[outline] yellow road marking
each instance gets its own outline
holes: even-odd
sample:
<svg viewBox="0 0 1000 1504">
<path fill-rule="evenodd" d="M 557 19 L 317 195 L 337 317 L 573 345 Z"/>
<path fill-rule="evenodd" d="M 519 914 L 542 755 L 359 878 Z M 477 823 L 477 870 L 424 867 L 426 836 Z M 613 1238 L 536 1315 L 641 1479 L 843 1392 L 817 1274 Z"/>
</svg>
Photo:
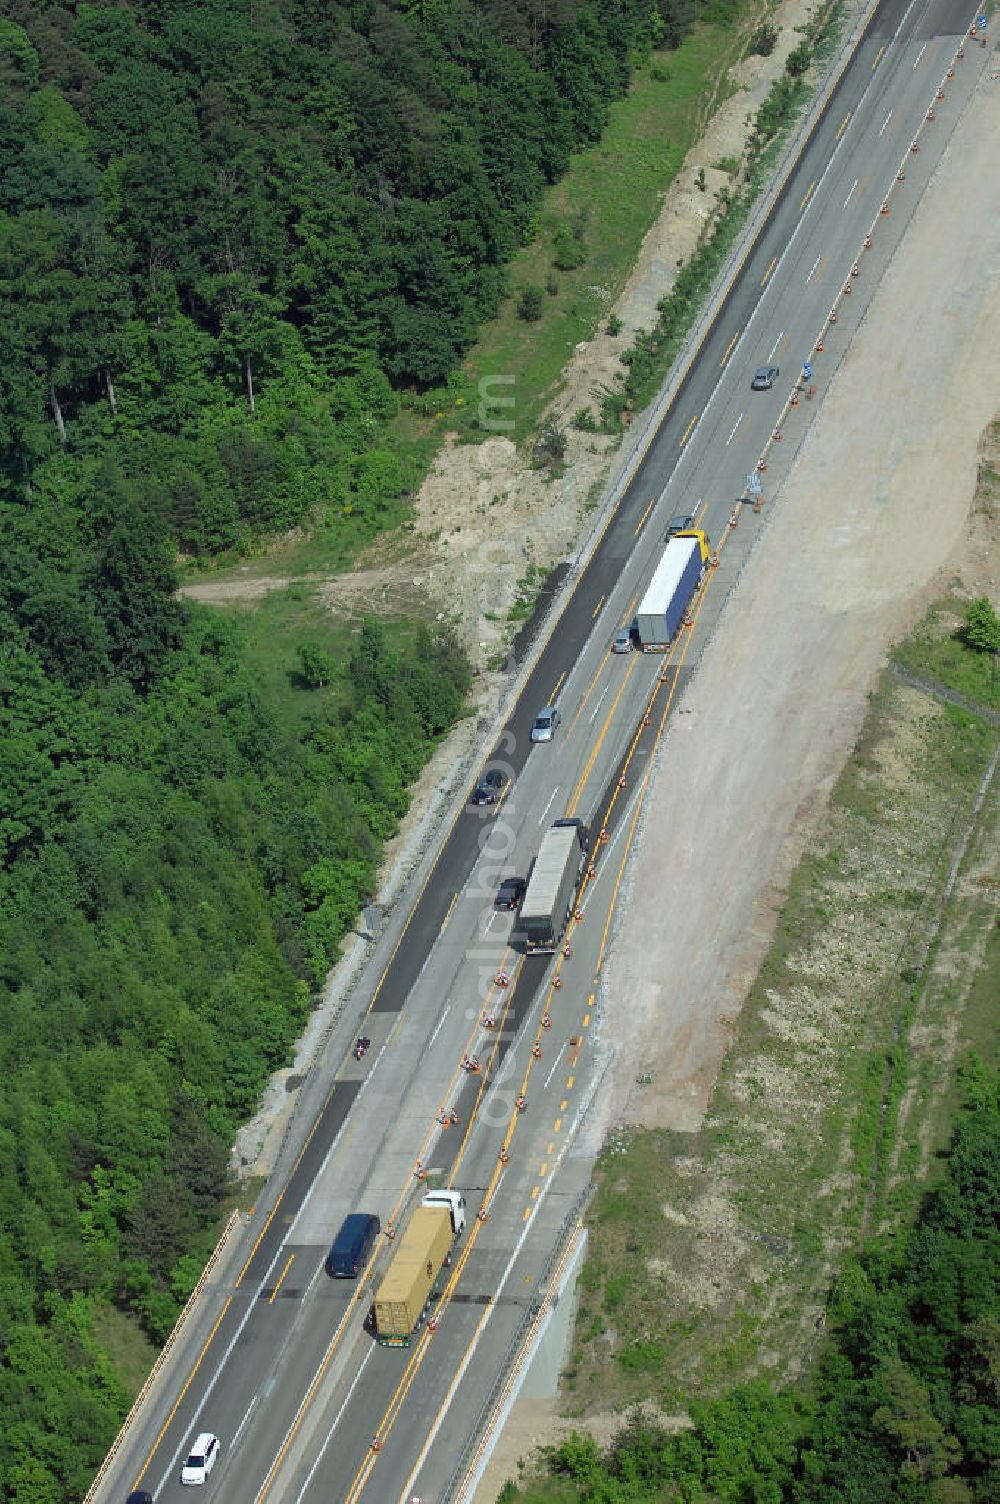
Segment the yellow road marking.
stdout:
<svg viewBox="0 0 1000 1504">
<path fill-rule="evenodd" d="M 531 1208 L 529 1207 L 524 1210 L 523 1219 L 525 1222 L 528 1221 L 531 1215 Z"/>
<path fill-rule="evenodd" d="M 549 1166 L 547 1161 L 544 1161 L 540 1167 L 539 1171 L 539 1175 L 543 1176 L 547 1173 Z"/>
<path fill-rule="evenodd" d="M 573 1086 L 575 1078 L 574 1075 L 570 1075 L 567 1081 L 566 1086 L 567 1091 L 571 1090 Z"/>
<path fill-rule="evenodd" d="M 396 954 L 407 931 L 412 918 L 416 911 L 423 893 L 428 883 L 436 870 L 437 864 L 436 862 L 427 874 L 415 901 L 407 917 L 407 921 L 401 934 L 398 939 L 377 986 L 368 1011 L 373 1007 L 379 991 L 383 984 Z M 653 442 L 655 441 L 662 429 L 663 424 L 661 423 L 655 432 L 651 433 L 641 453 L 636 457 L 635 468 L 633 475 L 638 472 L 638 468 Z M 254 1247 L 240 1276 L 241 1280 L 247 1268 L 252 1260 L 254 1253 L 259 1245 L 260 1241 L 274 1217 L 277 1211 L 277 1204 L 268 1218 L 264 1228 L 254 1245 Z M 449 1291 L 453 1286 L 459 1275 L 466 1259 L 477 1236 L 478 1227 L 474 1227 L 472 1236 L 466 1249 L 465 1256 L 460 1262 L 459 1269 L 455 1271 L 453 1278 L 449 1285 Z M 739 274 L 753 248 L 755 242 L 752 242 L 745 252 L 739 264 L 734 270 L 730 283 L 730 289 Z M 561 610 L 552 622 L 546 635 L 546 643 L 550 641 L 559 625 L 564 614 Z M 691 353 L 689 359 L 689 368 L 699 356 L 703 343 L 708 331 L 704 334 L 698 345 Z M 601 538 L 603 538 L 608 529 L 617 517 L 618 510 L 616 507 L 615 511 L 610 514 L 601 530 Z M 359 1472 L 359 1480 L 362 1473 L 370 1472 L 371 1466 L 374 1460 L 374 1454 L 372 1454 Z M 206 1348 L 213 1339 L 219 1324 L 225 1314 L 225 1307 L 220 1315 L 219 1320 L 216 1324 L 206 1343 Z M 777 261 L 776 256 L 763 279 L 761 285 L 763 286 L 770 276 Z M 692 421 L 686 434 L 681 442 L 682 448 L 697 418 L 691 420 Z M 810 138 L 816 123 L 815 120 L 808 133 L 807 140 Z M 561 1119 L 556 1121 L 555 1127 L 555 1131 L 558 1132 L 561 1123 Z M 842 74 L 850 58 L 846 58 L 841 69 Z M 794 164 L 790 164 L 786 177 L 786 181 L 792 170 Z M 460 815 L 456 814 L 455 818 L 452 822 L 452 829 L 453 829 Z M 319 1118 L 310 1133 L 309 1138 L 311 1138 L 318 1124 Z M 487 1307 L 481 1320 L 485 1320 L 490 1307 Z M 450 1400 L 451 1390 L 445 1401 L 445 1407 Z M 305 1150 L 308 1145 L 309 1139 L 307 1139 L 306 1143 L 303 1147 L 302 1154 Z M 595 969 L 599 971 L 601 963 L 599 959 L 598 965 Z M 525 1221 L 531 1213 L 526 1211 Z M 156 1446 L 158 1445 L 163 1433 L 157 1440 Z M 676 685 L 677 679 L 675 675 L 674 680 L 674 688 Z M 867 174 L 863 181 L 867 183 Z M 602 956 L 604 945 L 602 941 Z M 401 1195 L 400 1200 L 405 1193 L 405 1190 Z M 853 49 L 851 55 L 852 56 L 856 49 Z M 229 1303 L 227 1299 L 226 1306 L 227 1308 Z M 666 708 L 664 714 L 664 721 L 666 714 Z M 664 421 L 667 415 L 668 414 L 664 414 Z M 199 1364 L 201 1360 L 201 1356 L 199 1356 Z M 405 1388 L 409 1389 L 409 1383 Z M 352 1485 L 352 1493 L 355 1492 Z M 633 831 L 635 822 L 633 820 Z M 562 676 L 559 682 L 562 683 Z M 189 1377 L 188 1383 L 191 1382 Z M 617 884 L 616 886 L 616 894 L 617 892 Z M 595 976 L 595 984 L 597 979 Z M 301 1152 L 299 1157 L 301 1160 Z M 279 1205 L 281 1198 L 279 1197 Z M 164 1431 L 167 1429 L 165 1425 Z M 796 159 L 801 161 L 801 158 Z M 168 1425 L 171 1416 L 168 1420 Z M 405 1400 L 405 1393 L 403 1397 Z"/>
<path fill-rule="evenodd" d="M 246 1261 L 235 1282 L 238 1288 L 262 1240 L 276 1215 L 284 1197 L 285 1192 L 303 1158 L 336 1089 L 336 1083 L 334 1083 L 292 1167 L 285 1185 L 254 1244 Z"/>
<path fill-rule="evenodd" d="M 565 812 L 567 818 L 572 817 L 574 814 L 598 755 L 639 655 L 633 653 L 631 662 L 622 679 L 600 733 L 595 743 Z"/>
<path fill-rule="evenodd" d="M 356 1130 L 356 1124 L 352 1121 L 344 1135 L 343 1140 L 336 1154 L 330 1164 L 335 1167 L 341 1162 L 345 1155 Z"/>
<path fill-rule="evenodd" d="M 583 1015 L 583 1027 L 586 1029 L 589 1025 L 591 1014 L 588 1012 Z"/>
<path fill-rule="evenodd" d="M 558 1134 L 561 1128 L 561 1118 L 557 1118 L 553 1126 L 553 1131 Z"/>
<path fill-rule="evenodd" d="M 289 1257 L 282 1271 L 278 1281 L 268 1301 L 269 1306 L 273 1304 L 278 1294 L 282 1284 L 295 1258 L 294 1252 Z"/>
<path fill-rule="evenodd" d="M 835 139 L 839 141 L 852 117 L 852 111 L 848 111 L 840 125 L 836 133 Z"/>
<path fill-rule="evenodd" d="M 453 896 L 443 920 L 441 924 L 439 933 L 443 931 L 449 920 L 458 898 L 457 890 Z"/>
<path fill-rule="evenodd" d="M 679 443 L 679 448 L 683 448 L 687 441 L 697 421 L 698 414 L 690 419 L 690 421 Z"/>
<path fill-rule="evenodd" d="M 549 700 L 550 705 L 554 701 L 562 684 L 566 677 L 566 672 L 564 671 L 559 677 L 554 687 L 550 693 Z"/>
<path fill-rule="evenodd" d="M 592 613 L 592 620 L 596 619 L 606 598 L 606 593 L 601 595 Z"/>
<path fill-rule="evenodd" d="M 763 288 L 769 280 L 777 263 L 777 256 L 773 257 L 760 282 L 760 286 Z"/>
<path fill-rule="evenodd" d="M 742 331 L 738 330 L 733 336 L 720 362 L 720 369 L 725 367 Z"/>
<path fill-rule="evenodd" d="M 532 1202 L 536 1200 L 538 1196 L 540 1191 L 540 1187 L 536 1184 L 532 1189 L 530 1194 L 530 1198 Z"/>
<path fill-rule="evenodd" d="M 651 510 L 655 503 L 655 497 L 649 501 L 649 502 L 635 528 L 635 534 L 638 535 L 642 528 Z"/>
<path fill-rule="evenodd" d="M 232 1302 L 231 1295 L 226 1300 L 220 1313 L 199 1354 L 177 1398 L 153 1444 L 135 1481 L 139 1483 L 145 1475 L 162 1440 L 173 1420 L 195 1376 L 208 1349 Z"/>
<path fill-rule="evenodd" d="M 810 184 L 800 204 L 800 213 L 803 212 L 811 197 L 816 187 L 816 182 L 814 179 Z"/>
<path fill-rule="evenodd" d="M 885 47 L 883 44 L 880 48 L 871 66 L 871 71 L 874 72 L 878 65 L 885 51 Z"/>
<path fill-rule="evenodd" d="M 571 734 L 584 710 L 595 687 L 611 655 L 610 647 L 605 652 L 566 734 L 566 738 Z M 624 626 L 631 618 L 634 608 L 639 596 L 635 595 L 630 602 L 626 613 L 620 625 Z"/>
</svg>

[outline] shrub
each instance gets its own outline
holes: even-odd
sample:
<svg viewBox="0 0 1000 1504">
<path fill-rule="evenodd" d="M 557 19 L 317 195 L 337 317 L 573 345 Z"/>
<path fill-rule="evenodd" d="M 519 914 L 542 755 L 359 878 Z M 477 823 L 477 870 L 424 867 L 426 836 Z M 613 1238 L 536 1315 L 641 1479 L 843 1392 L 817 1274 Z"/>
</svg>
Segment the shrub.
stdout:
<svg viewBox="0 0 1000 1504">
<path fill-rule="evenodd" d="M 961 635 L 966 644 L 975 651 L 986 654 L 1000 655 L 1000 619 L 987 596 L 982 596 L 971 603 L 966 611 Z"/>
<path fill-rule="evenodd" d="M 517 309 L 518 316 L 525 322 L 535 322 L 541 317 L 543 306 L 543 292 L 537 285 L 529 284 L 523 288 L 518 302 Z"/>
<path fill-rule="evenodd" d="M 555 233 L 554 240 L 553 263 L 556 268 L 563 271 L 575 270 L 586 262 L 586 252 L 580 233 L 572 231 L 565 226 L 560 226 Z"/>
<path fill-rule="evenodd" d="M 810 66 L 812 54 L 808 43 L 804 40 L 789 54 L 786 60 L 786 70 L 790 77 L 794 79 L 803 76 Z"/>
<path fill-rule="evenodd" d="M 777 42 L 778 32 L 774 25 L 769 22 L 764 22 L 754 31 L 749 44 L 749 54 L 766 57 L 771 55 Z"/>
<path fill-rule="evenodd" d="M 567 448 L 565 436 L 554 420 L 550 419 L 545 425 L 534 447 L 533 458 L 536 465 L 554 466 L 563 460 Z"/>
</svg>

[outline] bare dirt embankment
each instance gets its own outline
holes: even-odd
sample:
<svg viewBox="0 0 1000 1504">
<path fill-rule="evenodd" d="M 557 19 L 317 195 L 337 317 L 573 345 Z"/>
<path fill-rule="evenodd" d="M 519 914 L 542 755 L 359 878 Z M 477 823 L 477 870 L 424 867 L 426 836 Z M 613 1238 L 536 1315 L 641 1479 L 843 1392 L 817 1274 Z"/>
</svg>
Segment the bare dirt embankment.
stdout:
<svg viewBox="0 0 1000 1504">
<path fill-rule="evenodd" d="M 981 441 L 1000 398 L 1000 188 L 991 145 L 1000 129 L 1000 88 L 986 76 L 957 130 L 781 494 L 763 546 L 756 551 L 664 741 L 606 977 L 603 1029 L 620 1050 L 592 1129 L 594 1146 L 617 1123 L 692 1133 L 693 1200 L 662 1211 L 692 1243 L 672 1270 L 667 1235 L 661 1274 L 687 1311 L 730 1313 L 755 1280 L 770 1281 L 774 1264 L 741 1220 L 738 1155 L 730 1165 L 698 1157 L 695 1145 L 739 1011 L 769 945 L 789 875 L 826 814 L 828 797 L 856 740 L 888 649 L 954 581 L 1000 605 L 1000 550 L 995 523 L 973 509 Z M 821 984 L 829 1014 L 813 1017 L 804 994 L 776 995 L 757 1056 L 742 1063 L 728 1087 L 750 1123 L 762 1118 L 759 1149 L 780 1156 L 815 1118 L 829 1028 L 851 1029 L 851 1012 L 825 984 L 875 975 L 892 948 L 853 949 L 849 903 L 838 942 L 821 954 L 799 958 Z M 558 1403 L 533 1400 L 515 1407 L 477 1496 L 477 1504 L 490 1504 L 521 1456 L 565 1433 Z M 933 846 L 929 829 L 899 830 L 897 845 L 859 854 L 857 912 L 861 920 L 881 879 L 899 882 L 906 839 Z M 920 725 L 939 712 L 907 689 L 900 739 L 880 746 L 875 767 L 890 801 L 894 779 L 909 777 L 906 714 Z M 768 1052 L 792 1042 L 801 1052 L 798 1068 L 767 1067 Z M 923 1031 L 945 1048 L 944 1025 Z M 836 1198 L 837 1166 L 821 1192 Z M 664 852 L 670 852 L 671 882 L 662 882 Z M 654 1084 L 640 1089 L 635 1078 L 649 1071 Z M 788 1353 L 762 1358 L 784 1368 Z M 810 1030 L 817 1064 L 809 1072 Z"/>
<path fill-rule="evenodd" d="M 529 563 L 548 568 L 577 550 L 593 520 L 591 508 L 604 491 L 618 445 L 614 437 L 575 430 L 571 420 L 581 408 L 598 409 L 602 392 L 621 371 L 621 357 L 637 331 L 652 329 L 658 317 L 657 303 L 672 286 L 679 264 L 691 256 L 713 207 L 715 192 L 731 183 L 730 166 L 742 160 L 751 120 L 801 37 L 800 28 L 817 7 L 806 0 L 785 0 L 772 12 L 779 39 L 770 57 L 750 56 L 733 69 L 726 84 L 736 90 L 719 108 L 665 196 L 662 210 L 643 243 L 637 263 L 613 309 L 622 332 L 613 338 L 603 328 L 571 354 L 546 417 L 555 421 L 564 433 L 568 449 L 557 479 L 532 467 L 530 449 L 520 451 L 508 438 L 492 437 L 479 444 L 459 443 L 454 435 L 446 439 L 417 496 L 412 542 L 395 562 L 386 563 L 384 539 L 349 574 L 305 577 L 332 611 L 352 614 L 373 605 L 432 614 L 442 609 L 455 618 L 474 663 L 482 669 L 508 644 L 512 629 L 506 619 Z M 213 605 L 253 601 L 292 582 L 277 556 L 266 565 L 248 564 L 221 576 L 193 581 L 183 587 L 187 596 Z M 484 673 L 479 682 L 482 705 L 494 705 L 505 682 L 497 673 Z M 866 0 L 848 0 L 847 15 L 859 12 Z M 423 809 L 418 792 L 415 820 Z"/>
</svg>

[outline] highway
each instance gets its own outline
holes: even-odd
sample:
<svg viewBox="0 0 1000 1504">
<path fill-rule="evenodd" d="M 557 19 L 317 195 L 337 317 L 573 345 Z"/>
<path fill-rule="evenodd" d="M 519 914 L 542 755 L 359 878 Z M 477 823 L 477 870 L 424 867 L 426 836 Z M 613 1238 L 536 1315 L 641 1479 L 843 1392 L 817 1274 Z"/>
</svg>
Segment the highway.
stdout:
<svg viewBox="0 0 1000 1504">
<path fill-rule="evenodd" d="M 888 0 L 878 7 L 758 232 L 734 269 L 723 300 L 587 560 L 544 626 L 545 638 L 491 758 L 512 780 L 500 808 L 460 808 L 396 923 L 372 949 L 353 1014 L 338 1027 L 314 1073 L 320 1109 L 300 1125 L 303 1142 L 289 1174 L 268 1186 L 232 1260 L 207 1288 L 101 1486 L 102 1500 L 147 1488 L 159 1504 L 180 1499 L 179 1469 L 192 1436 L 202 1428 L 219 1434 L 222 1454 L 203 1494 L 206 1500 L 400 1503 L 450 1498 L 456 1464 L 505 1356 L 537 1299 L 546 1266 L 590 1179 L 594 1148 L 578 1131 L 614 1043 L 602 1037 L 602 969 L 659 736 L 753 546 L 767 547 L 767 512 L 989 53 L 973 43 L 945 81 L 957 45 L 956 6 L 943 0 Z M 362 1209 L 401 1229 L 425 1174 L 465 1192 L 470 1220 L 453 1256 L 434 1331 L 424 1325 L 408 1350 L 383 1349 L 365 1331 L 364 1317 L 393 1248 L 384 1238 L 361 1285 L 327 1278 L 322 1260 L 345 1213 Z M 546 827 L 565 814 L 581 816 L 592 828 L 590 862 L 564 955 L 524 957 L 510 941 L 510 917 L 492 908 L 499 878 L 526 873 Z M 628 622 L 661 554 L 668 519 L 677 512 L 694 512 L 718 556 L 692 606 L 692 619 L 666 655 L 609 653 L 614 630 Z M 532 746 L 528 731 L 537 709 L 555 700 L 563 718 L 552 744 Z M 769 362 L 781 369 L 771 391 L 750 391 L 752 371 Z M 366 1058 L 355 1061 L 348 1046 L 359 1031 L 373 1040 Z M 749 476 L 759 479 L 763 499 L 755 510 Z M 461 1061 L 474 1052 L 482 1069 L 471 1075 Z M 831 495 L 831 541 L 836 539 L 836 497 Z"/>
</svg>

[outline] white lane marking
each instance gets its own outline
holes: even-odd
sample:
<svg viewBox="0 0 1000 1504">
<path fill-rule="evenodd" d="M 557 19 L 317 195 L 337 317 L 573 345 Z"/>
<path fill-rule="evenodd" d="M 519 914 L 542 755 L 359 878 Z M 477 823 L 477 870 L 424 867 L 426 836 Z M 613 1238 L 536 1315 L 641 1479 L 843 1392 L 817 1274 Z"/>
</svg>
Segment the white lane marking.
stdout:
<svg viewBox="0 0 1000 1504">
<path fill-rule="evenodd" d="M 544 823 L 548 812 L 555 798 L 558 791 L 558 786 L 556 786 L 551 795 L 549 800 L 546 805 L 538 822 L 539 826 Z"/>
<path fill-rule="evenodd" d="M 544 1202 L 570 1145 L 574 1140 L 582 1118 L 589 1108 L 602 1074 L 595 1071 L 592 1080 L 567 1132 L 566 1137 L 553 1164 L 551 1175 L 544 1183 L 540 1194 L 532 1205 L 530 1216 L 523 1226 L 522 1232 L 501 1277 L 493 1300 L 487 1309 L 477 1333 L 469 1346 L 452 1382 L 451 1393 L 461 1383 L 485 1329 L 497 1308 L 502 1294 L 539 1210 Z M 413 1468 L 400 1494 L 398 1504 L 407 1504 L 429 1451 L 435 1440 L 449 1408 L 448 1404 L 442 1404 Z"/>
<path fill-rule="evenodd" d="M 731 444 L 732 440 L 735 436 L 744 418 L 744 414 L 741 413 L 726 442 L 727 447 Z"/>
<path fill-rule="evenodd" d="M 432 1046 L 445 1021 L 450 1010 L 451 1004 L 449 1003 L 442 1014 L 428 1042 L 428 1048 Z"/>
<path fill-rule="evenodd" d="M 494 910 L 488 923 L 484 926 L 483 931 L 484 934 L 489 933 L 495 920 L 499 917 L 499 911 Z"/>
<path fill-rule="evenodd" d="M 879 133 L 879 137 L 881 137 L 885 131 L 894 112 L 890 110 L 885 119 Z"/>
<path fill-rule="evenodd" d="M 298 1494 L 296 1504 L 304 1498 L 315 1474 L 323 1461 L 327 1448 L 332 1440 L 340 1421 L 367 1364 L 376 1349 L 376 1344 L 372 1343 L 360 1365 L 341 1407 L 324 1441 L 317 1458 L 308 1473 L 302 1488 Z"/>
<path fill-rule="evenodd" d="M 858 185 L 858 180 L 856 177 L 847 196 L 844 201 L 843 207 L 846 208 L 850 201 Z"/>
<path fill-rule="evenodd" d="M 621 819 L 618 823 L 608 845 L 603 848 L 603 857 L 598 869 L 596 877 L 588 887 L 588 891 L 592 891 L 600 881 L 608 864 L 608 858 L 624 832 L 630 827 L 631 814 L 637 802 L 642 796 L 643 784 L 640 784 L 627 805 Z"/>
<path fill-rule="evenodd" d="M 558 1067 L 566 1046 L 564 1041 L 547 1075 L 544 1083 L 543 1090 L 548 1088 L 553 1075 Z"/>
<path fill-rule="evenodd" d="M 807 284 L 811 279 L 820 263 L 822 257 L 821 255 L 817 255 L 816 259 L 805 280 Z"/>
<path fill-rule="evenodd" d="M 607 685 L 595 705 L 594 709 L 590 715 L 589 720 L 593 722 L 599 711 L 601 703 L 607 694 L 611 685 Z"/>
<path fill-rule="evenodd" d="M 806 222 L 806 216 L 800 216 L 787 242 L 771 272 L 769 287 L 780 271 L 802 227 Z M 816 185 L 817 195 L 822 189 L 824 183 L 849 135 L 849 129 L 835 145 L 828 162 Z M 673 485 L 677 485 L 685 461 L 694 451 L 694 445 L 685 444 L 664 493 Z M 733 355 L 739 349 L 747 338 L 757 317 L 765 303 L 763 296 L 758 302 L 734 349 Z M 698 427 L 703 424 L 716 398 L 724 386 L 721 378 L 715 385 L 703 410 L 699 416 Z M 874 89 L 877 75 L 873 72 L 852 116 L 852 124 L 865 105 L 870 93 Z M 917 0 L 912 0 L 899 27 L 905 23 Z"/>
<path fill-rule="evenodd" d="M 773 358 L 784 336 L 784 331 L 782 331 L 775 341 L 769 353 L 769 358 Z"/>
<path fill-rule="evenodd" d="M 259 1395 L 255 1395 L 229 1444 L 229 1450 L 232 1451 L 236 1448 L 241 1434 L 249 1419 L 252 1412 L 258 1401 Z"/>
<path fill-rule="evenodd" d="M 921 47 L 913 64 L 913 68 L 915 71 L 923 56 L 927 46 L 926 40 Z"/>
<path fill-rule="evenodd" d="M 908 18 L 916 3 L 916 0 L 912 0 L 900 21 L 899 25 L 893 39 L 895 41 L 899 36 Z"/>
</svg>

